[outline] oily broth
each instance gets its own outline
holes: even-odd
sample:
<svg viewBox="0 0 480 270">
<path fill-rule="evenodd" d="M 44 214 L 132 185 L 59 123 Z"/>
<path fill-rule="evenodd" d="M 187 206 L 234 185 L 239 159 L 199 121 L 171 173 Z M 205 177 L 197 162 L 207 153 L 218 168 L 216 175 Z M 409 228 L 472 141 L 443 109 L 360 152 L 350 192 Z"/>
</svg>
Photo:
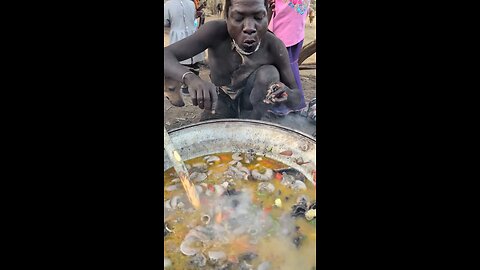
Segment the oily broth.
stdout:
<svg viewBox="0 0 480 270">
<path fill-rule="evenodd" d="M 316 234 L 315 219 L 308 221 L 302 216 L 291 220 L 287 219 L 287 222 L 292 222 L 287 226 L 298 226 L 300 231 L 305 238 L 298 249 L 293 243 L 292 237 L 281 236 L 278 232 L 283 229 L 279 223 L 280 217 L 286 213 L 290 214 L 292 207 L 300 196 L 306 196 L 310 202 L 316 200 L 316 194 L 315 187 L 307 180 L 304 180 L 308 190 L 296 191 L 281 184 L 279 179 L 275 177 L 269 182 L 275 186 L 275 192 L 268 194 L 257 193 L 258 181 L 235 180 L 235 190 L 239 191 L 245 189 L 250 191 L 252 203 L 257 206 L 259 213 L 273 220 L 270 224 L 261 228 L 266 233 L 258 237 L 255 244 L 249 243 L 248 239 L 241 236 L 237 237 L 232 237 L 228 243 L 213 243 L 209 250 L 220 250 L 226 253 L 229 260 L 235 260 L 236 256 L 250 251 L 259 255 L 249 263 L 256 269 L 261 262 L 268 261 L 272 264 L 270 269 L 296 269 L 313 269 L 316 265 L 315 257 L 316 247 Z M 186 202 L 185 210 L 164 211 L 164 219 L 174 232 L 167 235 L 164 239 L 164 257 L 169 259 L 172 264 L 168 269 L 195 269 L 188 266 L 190 257 L 181 253 L 179 248 L 186 235 L 194 226 L 204 226 L 201 221 L 202 211 L 194 211 L 190 204 Z M 220 184 L 225 180 L 224 174 L 229 167 L 228 163 L 232 161 L 232 153 L 215 154 L 221 159 L 208 167 L 208 178 L 201 182 L 209 185 Z M 265 157 L 256 158 L 249 164 L 242 160 L 242 164 L 250 170 L 256 169 L 263 173 L 265 168 L 276 169 L 287 167 L 281 163 Z M 177 175 L 172 168 L 164 172 L 164 187 L 170 186 Z M 164 188 L 165 201 L 176 196 L 185 196 L 185 191 L 179 186 L 176 190 L 168 191 Z M 203 156 L 185 162 L 190 166 L 201 163 L 205 163 Z M 203 194 L 199 194 L 202 204 L 214 199 Z M 282 204 L 280 208 L 274 206 L 276 198 L 281 199 Z M 216 269 L 208 264 L 201 269 Z M 211 223 L 215 223 L 217 217 L 211 216 Z"/>
</svg>

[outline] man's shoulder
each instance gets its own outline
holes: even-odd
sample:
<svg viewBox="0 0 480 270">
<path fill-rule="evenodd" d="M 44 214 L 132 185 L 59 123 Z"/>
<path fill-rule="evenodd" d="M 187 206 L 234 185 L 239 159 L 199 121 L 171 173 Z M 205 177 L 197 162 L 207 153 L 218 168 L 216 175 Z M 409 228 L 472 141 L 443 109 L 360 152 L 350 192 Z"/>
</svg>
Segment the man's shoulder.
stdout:
<svg viewBox="0 0 480 270">
<path fill-rule="evenodd" d="M 265 36 L 265 40 L 266 44 L 272 46 L 272 47 L 276 47 L 279 46 L 284 45 L 282 41 L 277 37 L 275 35 L 273 32 L 267 31 L 266 35 Z"/>
<path fill-rule="evenodd" d="M 197 30 L 195 34 L 199 39 L 206 44 L 211 48 L 215 47 L 219 43 L 229 38 L 229 35 L 227 29 L 225 20 L 214 20 L 206 23 Z"/>
<path fill-rule="evenodd" d="M 213 20 L 206 23 L 201 27 L 203 27 L 210 32 L 218 33 L 219 35 L 226 34 L 226 33 L 228 34 L 227 28 L 226 21 L 224 20 Z"/>
<path fill-rule="evenodd" d="M 209 23 L 216 27 L 222 27 L 226 29 L 227 25 L 225 20 L 223 19 L 219 19 L 215 20 L 209 21 Z"/>
</svg>

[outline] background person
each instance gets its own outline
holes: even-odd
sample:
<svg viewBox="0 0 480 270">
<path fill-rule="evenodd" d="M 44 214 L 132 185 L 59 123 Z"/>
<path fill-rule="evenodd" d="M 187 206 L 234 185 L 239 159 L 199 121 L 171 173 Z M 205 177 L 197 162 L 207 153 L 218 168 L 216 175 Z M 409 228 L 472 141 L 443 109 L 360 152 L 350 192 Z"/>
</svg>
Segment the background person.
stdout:
<svg viewBox="0 0 480 270">
<path fill-rule="evenodd" d="M 310 0 L 269 0 L 270 6 L 273 12 L 269 24 L 269 30 L 271 31 L 283 42 L 287 49 L 289 56 L 291 68 L 301 95 L 301 102 L 294 110 L 299 111 L 306 107 L 305 99 L 299 71 L 298 61 L 302 48 L 305 35 L 305 26 L 309 8 L 310 6 Z M 277 108 L 272 112 L 276 114 L 283 115 L 287 112 L 286 108 L 282 107 L 281 108 Z"/>
<path fill-rule="evenodd" d="M 196 11 L 194 2 L 190 0 L 169 0 L 164 5 L 164 27 L 170 27 L 169 42 L 170 45 L 175 43 L 193 34 L 196 30 L 194 24 Z M 204 53 L 202 52 L 179 63 L 188 68 L 198 76 L 200 68 L 199 63 L 204 60 Z M 182 86 L 182 94 L 188 94 L 188 89 L 186 86 Z"/>
</svg>

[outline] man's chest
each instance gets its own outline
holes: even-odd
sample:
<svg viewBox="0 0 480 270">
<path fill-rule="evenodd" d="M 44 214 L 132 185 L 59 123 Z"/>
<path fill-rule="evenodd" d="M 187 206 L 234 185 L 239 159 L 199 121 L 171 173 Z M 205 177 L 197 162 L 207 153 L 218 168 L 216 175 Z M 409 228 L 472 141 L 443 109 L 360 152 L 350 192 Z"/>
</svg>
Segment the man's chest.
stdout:
<svg viewBox="0 0 480 270">
<path fill-rule="evenodd" d="M 209 50 L 209 59 L 212 64 L 211 71 L 219 76 L 228 77 L 235 81 L 241 80 L 245 78 L 250 74 L 261 66 L 273 64 L 273 61 L 265 48 L 261 48 L 251 55 L 244 55 L 236 51 L 231 42 L 225 42 L 211 52 Z"/>
</svg>

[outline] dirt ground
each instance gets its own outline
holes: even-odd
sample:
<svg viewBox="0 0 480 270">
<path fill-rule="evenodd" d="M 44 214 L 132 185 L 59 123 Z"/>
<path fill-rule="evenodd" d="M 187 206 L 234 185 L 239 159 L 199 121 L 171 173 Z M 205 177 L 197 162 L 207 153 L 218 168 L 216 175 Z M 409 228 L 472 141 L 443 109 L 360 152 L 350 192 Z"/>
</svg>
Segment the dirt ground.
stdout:
<svg viewBox="0 0 480 270">
<path fill-rule="evenodd" d="M 164 124 L 167 129 L 168 130 L 179 127 L 198 122 L 200 114 L 202 110 L 195 106 L 193 106 L 189 98 L 184 98 L 185 106 L 183 107 L 178 107 L 172 106 L 168 100 L 164 97 Z M 301 70 L 300 72 L 302 84 L 307 102 L 316 96 L 316 77 L 315 70 Z M 306 27 L 304 45 L 316 38 L 316 22 L 314 21 L 311 27 L 307 22 Z M 200 77 L 203 79 L 208 80 L 209 69 L 202 66 L 200 73 Z M 168 46 L 168 30 L 164 29 L 164 46 Z M 303 63 L 311 63 L 316 62 L 316 54 L 314 54 Z M 214 20 L 219 18 L 217 15 L 207 16 L 206 21 Z"/>
</svg>

